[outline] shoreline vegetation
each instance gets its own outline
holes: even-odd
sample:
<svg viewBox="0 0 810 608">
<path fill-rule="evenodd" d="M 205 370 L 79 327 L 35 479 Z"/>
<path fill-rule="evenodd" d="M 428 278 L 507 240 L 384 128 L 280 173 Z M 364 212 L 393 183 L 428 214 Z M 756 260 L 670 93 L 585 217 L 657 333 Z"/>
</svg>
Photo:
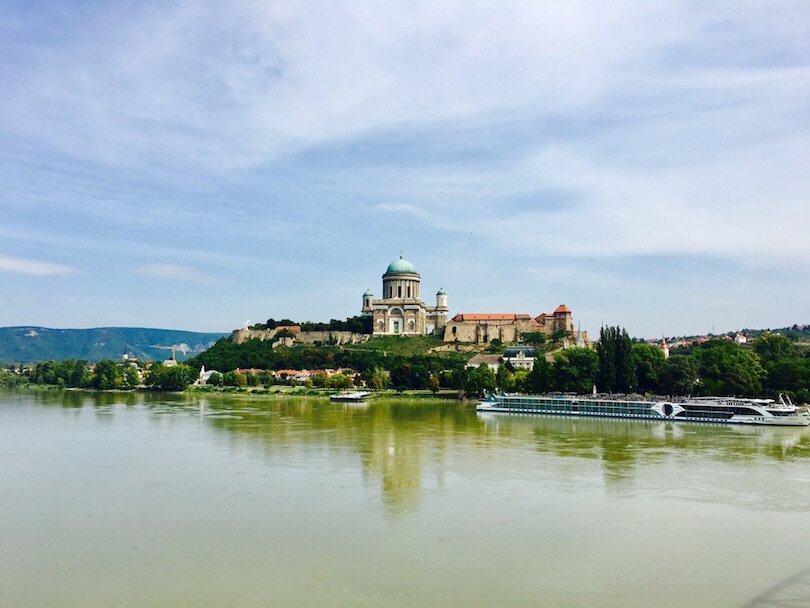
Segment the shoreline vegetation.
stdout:
<svg viewBox="0 0 810 608">
<path fill-rule="evenodd" d="M 56 385 L 24 383 L 16 386 L 0 386 L 0 389 L 11 390 L 58 392 L 65 391 L 80 393 L 137 395 L 166 394 L 204 396 L 222 396 L 269 399 L 306 398 L 317 400 L 327 400 L 333 395 L 341 394 L 337 390 L 282 386 L 258 387 L 227 387 L 189 386 L 181 390 L 169 391 L 141 386 L 132 388 L 97 389 L 87 387 L 61 387 Z M 369 392 L 368 401 L 385 401 L 389 400 L 404 401 L 425 401 L 469 404 L 478 402 L 478 398 L 468 398 L 455 390 L 444 390 L 434 393 L 429 390 L 407 390 L 400 392 L 390 389 Z"/>
<path fill-rule="evenodd" d="M 668 359 L 658 345 L 631 339 L 621 327 L 603 327 L 595 347 L 563 348 L 551 338 L 531 344 L 536 355 L 532 369 L 516 369 L 499 357 L 507 347 L 496 340 L 477 346 L 477 352 L 485 351 L 500 362 L 492 366 L 471 366 L 468 362 L 476 351 L 444 348 L 440 339 L 398 337 L 374 338 L 361 345 L 297 345 L 276 347 L 256 339 L 238 343 L 224 339 L 185 363 L 101 360 L 93 365 L 83 360 L 48 361 L 36 364 L 0 366 L 0 386 L 46 385 L 65 389 L 192 391 L 197 393 L 327 397 L 343 390 L 361 389 L 398 398 L 462 400 L 477 399 L 490 392 L 590 394 L 595 387 L 601 393 L 642 395 L 772 397 L 784 392 L 796 403 L 810 403 L 810 344 L 798 337 L 764 333 L 746 344 L 716 338 L 672 348 Z M 210 372 L 203 378 L 203 367 Z"/>
</svg>

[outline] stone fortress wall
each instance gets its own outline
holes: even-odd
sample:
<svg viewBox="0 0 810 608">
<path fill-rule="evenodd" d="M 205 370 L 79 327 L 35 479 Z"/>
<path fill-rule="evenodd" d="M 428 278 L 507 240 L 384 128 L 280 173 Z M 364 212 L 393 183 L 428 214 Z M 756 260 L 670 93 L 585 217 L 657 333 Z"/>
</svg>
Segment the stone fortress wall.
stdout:
<svg viewBox="0 0 810 608">
<path fill-rule="evenodd" d="M 522 341 L 522 335 L 526 333 L 541 333 L 549 335 L 556 333 L 574 335 L 572 312 L 564 305 L 560 305 L 552 314 L 543 313 L 534 318 L 527 314 L 513 313 L 461 313 L 456 315 L 446 324 L 443 335 L 445 342 L 487 343 L 497 339 L 504 343 L 516 343 Z"/>
<path fill-rule="evenodd" d="M 242 328 L 233 331 L 230 340 L 238 344 L 251 339 L 279 342 L 279 345 L 306 344 L 314 344 L 318 343 L 329 344 L 354 344 L 367 342 L 370 337 L 369 335 L 344 331 L 305 331 L 293 332 L 296 338 L 275 338 L 276 334 L 284 328 L 280 327 L 275 329 L 267 329 L 263 330 Z"/>
</svg>

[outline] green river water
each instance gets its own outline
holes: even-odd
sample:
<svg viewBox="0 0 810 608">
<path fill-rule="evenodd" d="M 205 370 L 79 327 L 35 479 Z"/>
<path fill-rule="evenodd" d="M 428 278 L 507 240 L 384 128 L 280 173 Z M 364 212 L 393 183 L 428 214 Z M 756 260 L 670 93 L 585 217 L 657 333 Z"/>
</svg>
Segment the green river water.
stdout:
<svg viewBox="0 0 810 608">
<path fill-rule="evenodd" d="M 810 429 L 476 414 L 471 406 L 454 403 L 374 402 L 365 407 L 312 400 L 62 392 L 0 392 L 0 607 L 303 606 L 532 606 L 705 606 L 709 607 L 810 606 Z"/>
</svg>

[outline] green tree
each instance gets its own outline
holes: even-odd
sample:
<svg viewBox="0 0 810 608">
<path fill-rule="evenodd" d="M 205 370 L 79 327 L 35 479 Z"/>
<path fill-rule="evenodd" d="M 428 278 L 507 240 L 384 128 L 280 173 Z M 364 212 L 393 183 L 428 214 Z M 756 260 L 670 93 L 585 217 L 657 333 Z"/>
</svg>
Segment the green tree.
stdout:
<svg viewBox="0 0 810 608">
<path fill-rule="evenodd" d="M 124 382 L 124 377 L 120 367 L 114 361 L 108 360 L 103 360 L 96 363 L 91 382 L 92 387 L 101 390 L 108 390 L 121 388 Z"/>
<path fill-rule="evenodd" d="M 539 332 L 524 332 L 521 336 L 522 341 L 527 344 L 530 344 L 538 346 L 545 344 L 547 340 L 546 334 Z"/>
<path fill-rule="evenodd" d="M 247 379 L 246 375 L 240 372 L 236 371 L 232 373 L 233 375 L 234 386 L 239 387 L 243 387 L 247 386 Z"/>
<path fill-rule="evenodd" d="M 755 339 L 752 344 L 753 350 L 759 357 L 762 365 L 766 367 L 770 365 L 786 359 L 798 358 L 800 354 L 796 344 L 786 337 L 778 334 L 764 334 Z"/>
<path fill-rule="evenodd" d="M 624 328 L 617 327 L 602 327 L 600 331 L 600 340 L 596 347 L 599 361 L 598 385 L 601 390 L 608 392 L 620 392 L 629 393 L 636 389 L 636 373 L 631 340 Z"/>
<path fill-rule="evenodd" d="M 666 360 L 663 351 L 657 345 L 640 342 L 632 345 L 637 377 L 637 389 L 643 392 L 657 392 L 659 388 L 660 374 Z"/>
<path fill-rule="evenodd" d="M 327 378 L 326 386 L 330 388 L 341 390 L 350 388 L 354 386 L 353 378 L 341 373 L 337 373 Z"/>
<path fill-rule="evenodd" d="M 527 381 L 530 371 L 525 369 L 521 369 L 514 372 L 514 390 L 517 392 L 524 393 L 529 392 L 527 389 Z"/>
<path fill-rule="evenodd" d="M 690 356 L 681 354 L 676 354 L 666 359 L 659 373 L 659 388 L 663 393 L 671 395 L 691 395 L 694 391 L 698 381 L 698 368 L 697 361 Z"/>
<path fill-rule="evenodd" d="M 161 363 L 157 362 L 152 364 L 145 379 L 145 385 L 161 390 L 168 391 L 179 391 L 184 390 L 197 378 L 197 374 L 192 367 L 185 364 L 179 364 L 172 366 L 165 366 Z"/>
<path fill-rule="evenodd" d="M 548 392 L 552 390 L 553 382 L 553 372 L 552 365 L 548 362 L 544 356 L 540 355 L 536 359 L 531 370 L 525 378 L 525 391 L 532 394 L 540 394 Z"/>
<path fill-rule="evenodd" d="M 207 381 L 207 384 L 213 386 L 223 386 L 223 377 L 221 373 L 217 372 L 212 372 Z"/>
<path fill-rule="evenodd" d="M 67 385 L 71 387 L 86 387 L 90 386 L 92 380 L 92 376 L 86 360 L 77 360 L 70 362 L 66 362 L 70 368 Z"/>
<path fill-rule="evenodd" d="M 267 386 L 274 384 L 275 380 L 275 376 L 273 372 L 268 370 L 264 370 L 258 374 L 257 373 L 257 378 L 258 382 L 262 385 Z"/>
<path fill-rule="evenodd" d="M 0 387 L 18 387 L 26 384 L 30 381 L 26 376 L 7 369 L 2 369 L 0 372 Z"/>
<path fill-rule="evenodd" d="M 390 381 L 390 377 L 387 371 L 379 367 L 373 367 L 364 371 L 361 377 L 364 380 L 367 387 L 374 390 L 382 390 L 389 387 Z"/>
<path fill-rule="evenodd" d="M 553 368 L 554 388 L 559 391 L 583 394 L 590 393 L 599 373 L 599 357 L 596 352 L 588 348 L 572 348 L 554 354 L 555 361 Z"/>
<path fill-rule="evenodd" d="M 180 391 L 184 390 L 196 379 L 197 375 L 193 368 L 185 364 L 180 364 L 165 368 L 161 378 L 161 382 L 158 386 L 161 390 L 170 391 Z"/>
<path fill-rule="evenodd" d="M 500 365 L 497 370 L 496 375 L 496 387 L 502 391 L 509 392 L 513 391 L 515 387 L 514 377 L 514 373 L 505 366 L 504 365 Z"/>
<path fill-rule="evenodd" d="M 496 381 L 494 373 L 487 365 L 483 364 L 466 370 L 463 387 L 465 394 L 472 397 L 481 397 L 487 393 L 495 390 L 496 386 Z"/>
<path fill-rule="evenodd" d="M 762 392 L 762 383 L 766 375 L 755 352 L 743 348 L 728 340 L 712 340 L 693 349 L 692 355 L 698 363 L 698 372 L 704 393 L 718 395 L 732 395 L 755 396 Z"/>
<path fill-rule="evenodd" d="M 133 366 L 127 365 L 124 370 L 124 386 L 130 389 L 137 388 L 140 384 L 141 381 L 137 369 Z"/>
<path fill-rule="evenodd" d="M 787 392 L 792 395 L 797 396 L 799 392 L 810 390 L 810 359 L 804 358 L 788 358 L 769 365 L 767 380 L 767 388 L 773 394 L 780 392 Z"/>
</svg>

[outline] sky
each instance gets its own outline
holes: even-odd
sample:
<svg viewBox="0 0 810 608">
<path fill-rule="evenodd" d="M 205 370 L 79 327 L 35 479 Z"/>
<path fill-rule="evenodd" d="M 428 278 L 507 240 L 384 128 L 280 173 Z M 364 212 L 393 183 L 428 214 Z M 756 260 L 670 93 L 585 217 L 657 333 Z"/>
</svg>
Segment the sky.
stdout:
<svg viewBox="0 0 810 608">
<path fill-rule="evenodd" d="M 444 287 L 452 314 L 460 312 L 549 312 L 564 302 L 584 329 L 596 334 L 601 324 L 621 325 L 640 338 L 810 323 L 810 9 L 806 1 L 504 1 L 310 2 L 299 0 L 40 2 L 4 0 L 0 13 L 0 325 L 67 327 L 133 326 L 222 332 L 271 317 L 318 321 L 358 315 L 366 288 L 381 296 L 381 274 L 401 252 L 421 273 L 423 299 Z"/>
</svg>

